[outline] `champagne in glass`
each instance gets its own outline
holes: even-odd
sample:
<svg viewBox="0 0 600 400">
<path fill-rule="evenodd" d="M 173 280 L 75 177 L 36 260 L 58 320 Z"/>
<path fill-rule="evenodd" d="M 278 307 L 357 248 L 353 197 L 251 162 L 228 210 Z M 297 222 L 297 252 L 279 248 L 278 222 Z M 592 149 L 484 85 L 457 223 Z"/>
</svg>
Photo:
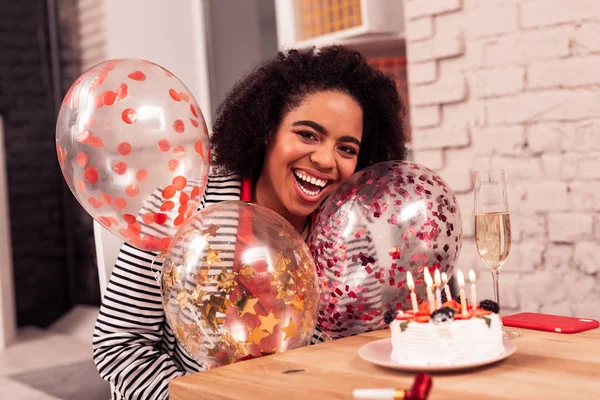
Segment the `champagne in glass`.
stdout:
<svg viewBox="0 0 600 400">
<path fill-rule="evenodd" d="M 486 265 L 492 272 L 495 300 L 500 307 L 499 292 L 499 272 L 510 252 L 511 236 L 510 217 L 508 207 L 504 170 L 493 170 L 489 171 L 474 171 L 475 183 L 474 197 L 475 201 L 475 236 L 478 253 Z M 503 327 L 504 337 L 511 339 L 519 336 L 518 332 L 510 331 Z"/>
<path fill-rule="evenodd" d="M 509 254 L 511 243 L 511 235 L 510 216 L 508 212 L 494 212 L 490 213 L 475 214 L 475 232 L 477 249 L 484 263 L 492 270 L 497 270 L 501 268 Z"/>
</svg>

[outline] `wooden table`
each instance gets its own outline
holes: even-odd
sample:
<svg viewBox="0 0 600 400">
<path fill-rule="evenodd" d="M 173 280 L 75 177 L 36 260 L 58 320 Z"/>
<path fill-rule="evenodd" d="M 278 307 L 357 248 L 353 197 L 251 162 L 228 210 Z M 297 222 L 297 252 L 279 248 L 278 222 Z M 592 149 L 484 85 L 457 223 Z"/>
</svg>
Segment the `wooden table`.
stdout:
<svg viewBox="0 0 600 400">
<path fill-rule="evenodd" d="M 238 363 L 204 372 L 189 375 L 172 381 L 169 386 L 170 400 L 224 399 L 351 399 L 353 388 L 367 388 L 410 387 L 415 374 L 377 367 L 359 358 L 357 352 L 362 345 L 373 340 L 389 337 L 389 330 L 383 330 Z M 521 336 L 515 340 L 517 351 L 509 358 L 497 364 L 460 373 L 446 374 L 432 374 L 433 384 L 429 399 L 600 399 L 600 329 L 574 334 L 560 334 L 520 329 Z"/>
</svg>

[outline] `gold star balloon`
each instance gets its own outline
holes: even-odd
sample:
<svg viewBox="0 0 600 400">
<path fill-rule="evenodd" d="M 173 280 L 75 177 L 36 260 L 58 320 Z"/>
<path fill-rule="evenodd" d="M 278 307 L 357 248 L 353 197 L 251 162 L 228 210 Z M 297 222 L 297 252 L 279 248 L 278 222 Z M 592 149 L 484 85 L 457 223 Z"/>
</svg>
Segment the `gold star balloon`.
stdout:
<svg viewBox="0 0 600 400">
<path fill-rule="evenodd" d="M 182 224 L 165 256 L 161 287 L 167 323 L 176 329 L 176 337 L 194 359 L 210 368 L 229 364 L 240 360 L 288 350 L 308 345 L 315 330 L 317 313 L 318 289 L 316 270 L 308 248 L 296 230 L 283 218 L 269 209 L 248 203 L 233 201 L 226 201 L 206 207 Z"/>
</svg>

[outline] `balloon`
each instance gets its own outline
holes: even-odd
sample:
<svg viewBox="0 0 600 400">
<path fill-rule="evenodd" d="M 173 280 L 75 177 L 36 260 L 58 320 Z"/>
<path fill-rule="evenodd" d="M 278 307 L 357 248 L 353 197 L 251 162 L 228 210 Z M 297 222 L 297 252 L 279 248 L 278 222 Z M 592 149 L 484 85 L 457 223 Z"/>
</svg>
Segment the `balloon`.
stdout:
<svg viewBox="0 0 600 400">
<path fill-rule="evenodd" d="M 225 201 L 202 210 L 187 221 L 177 233 L 164 261 L 161 279 L 163 303 L 167 321 L 181 344 L 200 364 L 207 368 L 225 365 L 241 360 L 284 351 L 308 345 L 315 330 L 317 314 L 318 292 L 316 270 L 307 245 L 288 222 L 270 209 L 237 201 Z"/>
<path fill-rule="evenodd" d="M 92 217 L 117 236 L 141 249 L 159 251 L 167 248 L 177 228 L 196 210 L 202 198 L 208 177 L 209 161 L 209 140 L 206 125 L 197 103 L 183 83 L 167 70 L 148 61 L 131 59 L 121 59 L 104 62 L 93 67 L 80 76 L 70 88 L 61 105 L 56 128 L 56 143 L 59 162 L 66 182 L 81 205 Z"/>
<path fill-rule="evenodd" d="M 384 314 L 389 309 L 410 308 L 410 292 L 405 284 L 407 271 L 411 272 L 416 283 L 422 283 L 424 269 L 429 267 L 432 274 L 436 268 L 450 276 L 453 272 L 462 246 L 462 225 L 459 207 L 455 196 L 444 180 L 432 170 L 416 163 L 405 161 L 390 161 L 376 164 L 356 173 L 339 187 L 326 201 L 318 214 L 308 242 L 317 266 L 320 288 L 318 327 L 334 339 L 385 327 Z"/>
</svg>

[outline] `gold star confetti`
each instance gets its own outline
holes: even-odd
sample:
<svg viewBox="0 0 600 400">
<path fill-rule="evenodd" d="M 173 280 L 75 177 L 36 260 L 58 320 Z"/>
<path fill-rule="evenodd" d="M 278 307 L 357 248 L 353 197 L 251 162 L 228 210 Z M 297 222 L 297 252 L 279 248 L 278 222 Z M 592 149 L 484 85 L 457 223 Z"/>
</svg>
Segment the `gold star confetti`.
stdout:
<svg viewBox="0 0 600 400">
<path fill-rule="evenodd" d="M 208 269 L 204 268 L 197 270 L 197 272 L 195 275 L 195 280 L 197 284 L 198 285 L 202 285 L 206 283 L 210 278 L 208 275 Z"/>
<path fill-rule="evenodd" d="M 236 357 L 245 356 L 249 354 L 249 348 L 251 345 L 243 341 L 239 341 L 235 338 L 229 333 L 225 331 L 219 338 L 224 351 Z"/>
<path fill-rule="evenodd" d="M 239 315 L 240 317 L 246 315 L 244 314 L 249 314 L 256 315 L 256 311 L 255 311 L 254 307 L 259 300 L 257 299 L 259 298 L 252 298 L 254 299 L 250 299 L 246 300 L 241 310 Z"/>
<path fill-rule="evenodd" d="M 181 282 L 180 273 L 183 268 L 182 264 L 177 266 L 175 266 L 171 269 L 171 273 L 172 283 L 174 285 Z"/>
<path fill-rule="evenodd" d="M 304 308 L 304 302 L 302 301 L 297 297 L 292 300 L 292 301 L 285 303 L 289 305 L 290 305 L 296 309 L 299 310 L 303 310 Z"/>
<path fill-rule="evenodd" d="M 228 293 L 235 287 L 236 283 L 234 280 L 235 275 L 233 272 L 229 272 L 224 266 L 220 273 L 217 277 L 217 289 L 222 290 Z"/>
<path fill-rule="evenodd" d="M 215 345 L 211 348 L 206 347 L 208 356 L 211 357 L 217 358 L 217 357 L 221 352 L 221 350 L 219 346 L 217 345 Z"/>
<path fill-rule="evenodd" d="M 209 298 L 209 305 L 210 303 L 212 309 L 216 312 L 222 313 L 224 314 L 226 310 L 227 307 L 232 304 L 225 296 L 213 295 Z"/>
<path fill-rule="evenodd" d="M 284 286 L 280 286 L 282 287 L 278 287 L 277 296 L 275 297 L 279 300 L 285 300 L 290 296 L 294 294 L 293 292 L 286 287 Z"/>
<path fill-rule="evenodd" d="M 214 250 L 210 249 L 207 253 L 205 257 L 206 257 L 206 261 L 209 266 L 213 264 L 214 263 L 220 263 L 221 261 L 219 257 L 221 250 Z"/>
<path fill-rule="evenodd" d="M 265 330 L 270 333 L 272 334 L 273 333 L 273 329 L 279 322 L 279 320 L 275 317 L 273 313 L 270 313 L 269 315 L 265 317 L 263 316 L 259 316 L 259 320 L 261 321 L 261 326 L 257 329 Z"/>
<path fill-rule="evenodd" d="M 255 270 L 252 266 L 246 265 L 244 265 L 240 270 L 240 275 L 244 276 L 245 278 L 249 278 L 253 276 L 255 274 Z"/>
<path fill-rule="evenodd" d="M 175 324 L 175 333 L 179 340 L 183 343 L 188 343 L 192 339 L 197 339 L 198 335 L 198 328 L 195 323 L 191 323 L 187 325 L 182 323 L 178 323 L 180 324 Z"/>
<path fill-rule="evenodd" d="M 193 292 L 190 298 L 195 304 L 198 304 L 202 302 L 202 299 L 204 295 L 204 291 L 199 287 L 197 287 Z"/>
<path fill-rule="evenodd" d="M 286 340 L 289 338 L 295 337 L 297 333 L 297 325 L 292 318 L 290 318 L 289 323 L 286 327 L 281 329 L 285 334 L 284 340 Z"/>
<path fill-rule="evenodd" d="M 162 281 L 163 287 L 165 293 L 171 290 L 174 284 L 172 277 L 172 267 L 171 265 L 171 269 L 167 269 L 163 272 L 165 272 L 162 277 Z"/>
<path fill-rule="evenodd" d="M 285 272 L 289 271 L 289 265 L 291 261 L 291 260 L 284 255 L 283 252 L 279 252 L 276 257 L 275 264 L 276 262 L 276 270 L 283 272 Z"/>
<path fill-rule="evenodd" d="M 209 236 L 216 236 L 216 232 L 221 228 L 217 225 L 212 224 L 202 231 L 203 234 Z"/>
<path fill-rule="evenodd" d="M 247 339 L 247 342 L 251 342 L 257 345 L 260 345 L 261 340 L 269 335 L 268 334 L 268 333 L 260 329 L 260 327 L 255 329 L 254 329 L 250 335 Z"/>
<path fill-rule="evenodd" d="M 183 291 L 179 292 L 176 297 L 177 301 L 182 308 L 186 306 L 188 302 L 187 293 L 184 289 Z"/>
<path fill-rule="evenodd" d="M 203 325 L 204 325 L 210 328 L 214 331 L 217 331 L 219 325 L 217 319 L 216 314 L 218 309 L 213 306 L 209 300 L 209 302 L 205 302 L 201 304 L 199 308 L 202 321 Z"/>
<path fill-rule="evenodd" d="M 280 238 L 281 237 L 284 237 L 290 240 L 291 240 L 291 235 L 289 231 L 287 229 L 283 228 L 282 228 L 279 233 Z"/>
<path fill-rule="evenodd" d="M 177 324 L 175 328 L 175 331 L 177 336 L 182 343 L 185 344 L 187 340 L 188 333 L 184 325 L 182 324 Z"/>
</svg>

